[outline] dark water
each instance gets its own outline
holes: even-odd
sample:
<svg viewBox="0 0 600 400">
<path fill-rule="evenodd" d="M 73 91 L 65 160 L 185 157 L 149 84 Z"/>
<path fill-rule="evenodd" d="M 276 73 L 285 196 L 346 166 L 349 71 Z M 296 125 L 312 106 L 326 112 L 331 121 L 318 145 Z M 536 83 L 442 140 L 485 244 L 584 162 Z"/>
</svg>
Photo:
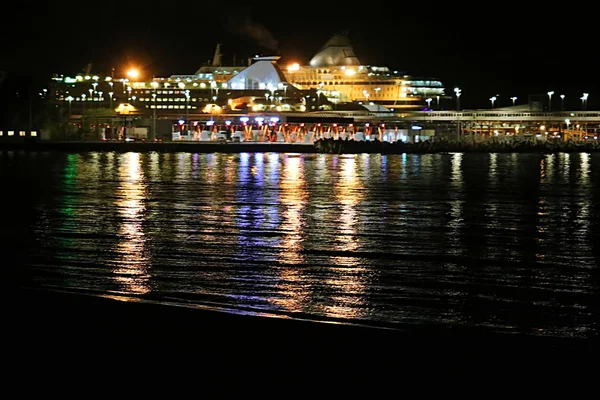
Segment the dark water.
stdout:
<svg viewBox="0 0 600 400">
<path fill-rule="evenodd" d="M 301 155 L 268 153 L 244 154 L 36 153 L 0 152 L 0 178 L 2 182 L 0 239 L 4 246 L 3 268 L 13 268 L 22 286 L 49 287 L 264 314 L 400 327 L 423 325 L 463 326 L 540 335 L 590 337 L 598 334 L 600 279 L 598 264 L 600 255 L 600 154 L 463 154 L 431 155 Z"/>
</svg>

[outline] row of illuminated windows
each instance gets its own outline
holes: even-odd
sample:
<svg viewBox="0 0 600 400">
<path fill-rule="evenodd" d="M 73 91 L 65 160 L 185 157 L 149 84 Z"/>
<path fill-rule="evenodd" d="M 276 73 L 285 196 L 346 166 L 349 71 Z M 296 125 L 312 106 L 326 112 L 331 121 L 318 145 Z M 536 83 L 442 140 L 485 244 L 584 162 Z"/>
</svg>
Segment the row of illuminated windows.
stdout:
<svg viewBox="0 0 600 400">
<path fill-rule="evenodd" d="M 399 82 L 393 81 L 378 81 L 374 80 L 370 81 L 364 80 L 366 81 L 338 81 L 340 82 L 335 81 L 331 82 L 329 81 L 324 82 L 308 81 L 297 81 L 293 84 L 303 85 L 314 86 L 319 86 L 321 83 L 326 86 L 339 85 L 394 85 L 399 84 Z"/>
<path fill-rule="evenodd" d="M 156 98 L 156 102 L 186 102 L 186 98 Z M 190 102 L 203 101 L 207 102 L 210 100 L 207 98 L 190 98 Z M 150 102 L 154 100 L 151 98 L 139 98 L 140 101 L 145 102 Z"/>
<path fill-rule="evenodd" d="M 146 105 L 146 108 L 149 108 L 154 109 L 152 108 L 161 109 L 184 109 L 187 107 L 184 105 L 156 105 L 156 107 L 153 105 Z M 198 107 L 188 105 L 187 108 L 190 109 L 195 109 Z"/>
<path fill-rule="evenodd" d="M 10 130 L 12 131 L 6 131 L 6 136 L 13 137 L 11 136 L 15 136 L 15 131 Z M 30 134 L 31 137 L 37 137 L 37 131 L 31 131 Z M 26 131 L 19 131 L 19 136 L 24 137 L 26 136 Z M 4 131 L 0 131 L 0 137 L 4 136 Z"/>
</svg>

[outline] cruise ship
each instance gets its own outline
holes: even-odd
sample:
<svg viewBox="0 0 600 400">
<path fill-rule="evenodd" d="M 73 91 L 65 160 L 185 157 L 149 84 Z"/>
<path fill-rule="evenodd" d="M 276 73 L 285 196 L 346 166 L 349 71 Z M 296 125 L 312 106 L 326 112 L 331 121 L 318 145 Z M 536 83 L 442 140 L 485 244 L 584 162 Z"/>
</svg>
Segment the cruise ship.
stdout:
<svg viewBox="0 0 600 400">
<path fill-rule="evenodd" d="M 328 40 L 305 66 L 298 63 L 281 63 L 281 56 L 256 56 L 243 65 L 222 66 L 221 46 L 217 45 L 212 62 L 199 68 L 195 73 L 162 77 L 150 77 L 143 74 L 118 77 L 93 75 L 90 69 L 74 77 L 55 75 L 52 92 L 57 105 L 68 115 L 98 114 L 102 110 L 114 110 L 120 115 L 124 113 L 143 115 L 155 113 L 159 117 L 188 120 L 190 115 L 247 112 L 307 112 L 357 110 L 381 112 L 399 112 L 426 109 L 440 109 L 440 100 L 446 98 L 442 82 L 434 79 L 412 77 L 386 67 L 362 64 L 356 55 L 347 35 L 337 34 Z"/>
<path fill-rule="evenodd" d="M 383 66 L 365 65 L 360 62 L 347 36 L 340 34 L 336 34 L 326 42 L 324 46 L 313 56 L 308 65 L 290 64 L 284 70 L 284 75 L 289 83 L 300 89 L 317 89 L 330 100 L 335 103 L 354 102 L 362 102 L 367 105 L 380 105 L 392 110 L 422 109 L 433 104 L 439 105 L 439 100 L 445 96 L 443 84 L 438 80 L 427 78 L 415 78 Z"/>
</svg>

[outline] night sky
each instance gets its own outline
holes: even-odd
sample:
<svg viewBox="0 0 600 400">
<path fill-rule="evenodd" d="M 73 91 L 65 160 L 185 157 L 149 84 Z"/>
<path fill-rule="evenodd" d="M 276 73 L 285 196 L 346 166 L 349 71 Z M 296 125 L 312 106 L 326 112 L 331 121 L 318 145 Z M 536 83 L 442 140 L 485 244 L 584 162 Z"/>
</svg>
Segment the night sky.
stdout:
<svg viewBox="0 0 600 400">
<path fill-rule="evenodd" d="M 129 64 L 140 66 L 146 75 L 192 74 L 212 57 L 216 43 L 222 43 L 225 64 L 232 63 L 234 53 L 238 63 L 255 54 L 279 54 L 283 60 L 306 63 L 332 34 L 348 31 L 358 57 L 364 64 L 385 65 L 414 76 L 430 76 L 442 80 L 450 94 L 454 85 L 462 88 L 461 104 L 465 108 L 490 107 L 489 97 L 499 95 L 497 106 L 510 105 L 509 96 L 519 96 L 518 104 L 529 95 L 554 90 L 557 95 L 565 93 L 567 108 L 579 108 L 582 92 L 589 92 L 588 109 L 600 109 L 598 42 L 600 26 L 590 10 L 570 8 L 567 3 L 556 8 L 551 2 L 539 3 L 538 9 L 526 2 L 489 2 L 439 5 L 435 2 L 394 2 L 374 1 L 252 1 L 140 2 L 131 0 L 120 2 L 80 2 L 57 1 L 42 5 L 16 5 L 0 16 L 0 32 L 5 40 L 0 52 L 0 70 L 22 75 L 34 74 L 42 78 L 52 73 L 77 74 L 88 62 L 93 64 L 92 73 L 108 74 L 113 66 L 119 76 Z"/>
</svg>

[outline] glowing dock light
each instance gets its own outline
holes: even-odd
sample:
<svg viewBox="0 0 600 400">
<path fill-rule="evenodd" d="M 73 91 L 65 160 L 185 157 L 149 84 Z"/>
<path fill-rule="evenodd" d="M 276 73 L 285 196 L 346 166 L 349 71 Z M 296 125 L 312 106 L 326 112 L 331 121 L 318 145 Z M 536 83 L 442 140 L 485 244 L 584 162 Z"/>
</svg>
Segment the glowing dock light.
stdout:
<svg viewBox="0 0 600 400">
<path fill-rule="evenodd" d="M 423 128 L 420 126 L 412 126 L 412 130 L 420 130 Z"/>
<path fill-rule="evenodd" d="M 206 125 L 209 126 L 213 126 L 214 124 L 214 120 L 210 120 L 206 122 Z"/>
<path fill-rule="evenodd" d="M 231 121 L 230 120 L 226 120 L 228 121 L 225 121 L 225 123 L 227 126 L 231 125 Z"/>
<path fill-rule="evenodd" d="M 279 120 L 279 118 L 277 117 L 271 117 L 270 120 L 272 122 L 278 122 Z"/>
<path fill-rule="evenodd" d="M 288 71 L 297 71 L 301 68 L 300 67 L 298 63 L 294 63 L 288 66 Z"/>
<path fill-rule="evenodd" d="M 248 122 L 249 120 L 249 118 L 247 117 L 240 117 L 240 121 L 243 122 Z"/>
<path fill-rule="evenodd" d="M 186 122 L 184 120 L 178 120 L 179 125 L 182 125 Z"/>
<path fill-rule="evenodd" d="M 133 79 L 135 79 L 139 77 L 139 71 L 137 69 L 133 68 L 132 68 L 127 71 L 127 76 Z"/>
<path fill-rule="evenodd" d="M 264 120 L 264 118 L 262 117 L 255 117 L 254 121 L 255 120 L 257 122 L 263 122 Z"/>
</svg>

